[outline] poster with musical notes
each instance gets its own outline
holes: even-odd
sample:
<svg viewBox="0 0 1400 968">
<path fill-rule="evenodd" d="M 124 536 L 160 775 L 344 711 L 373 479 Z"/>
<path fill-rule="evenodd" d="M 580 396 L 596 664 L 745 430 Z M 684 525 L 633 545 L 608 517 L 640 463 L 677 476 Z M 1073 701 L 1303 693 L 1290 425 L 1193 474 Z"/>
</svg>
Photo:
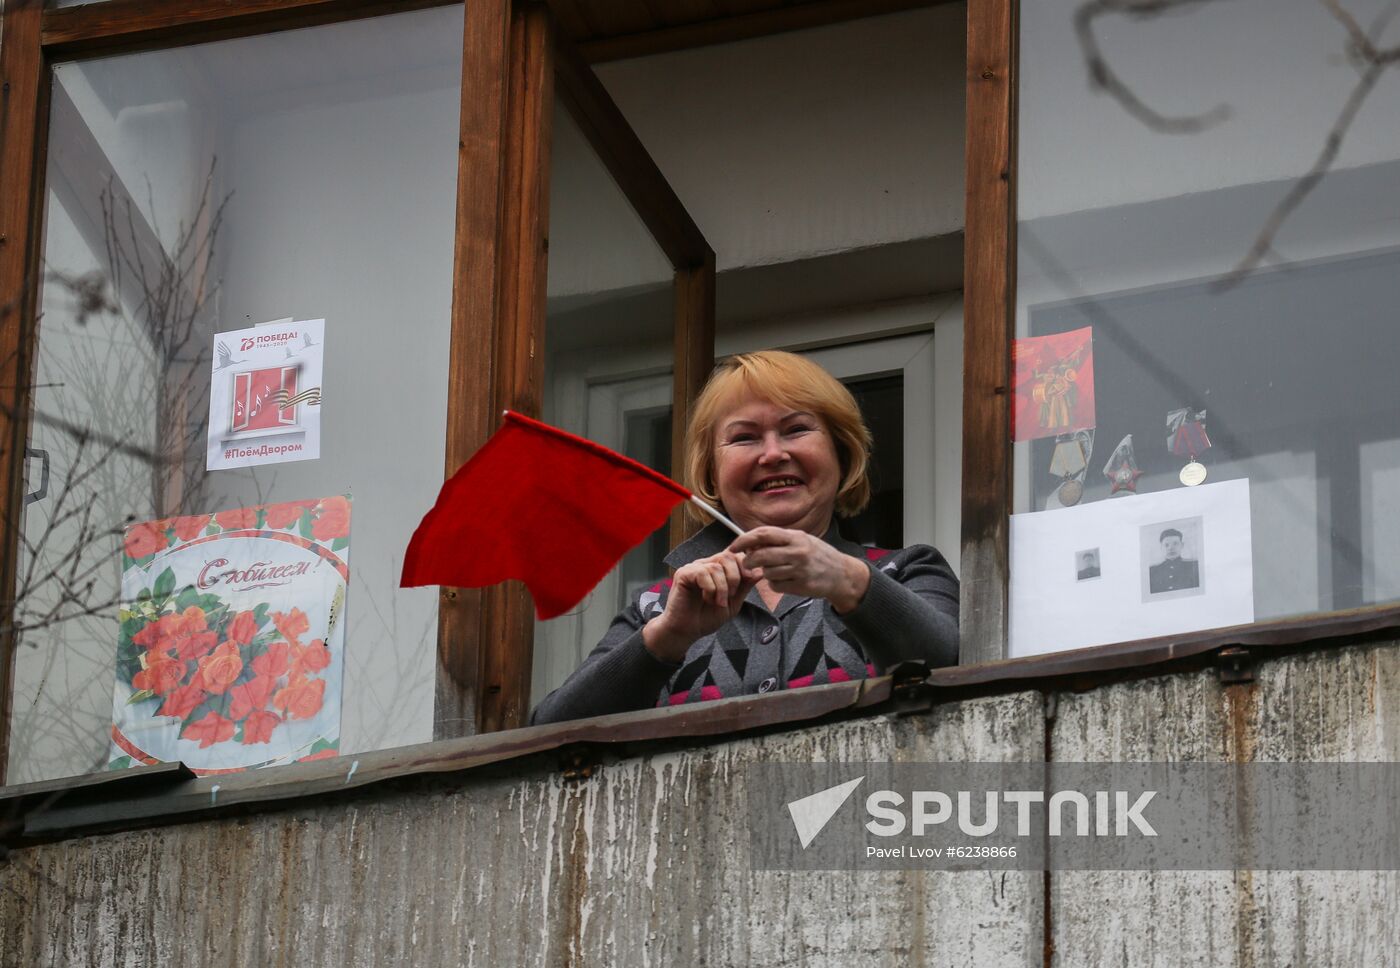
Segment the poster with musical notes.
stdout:
<svg viewBox="0 0 1400 968">
<path fill-rule="evenodd" d="M 295 322 L 287 320 L 214 335 L 208 430 L 207 470 L 220 470 L 319 458 L 324 332 L 324 319 Z"/>
</svg>

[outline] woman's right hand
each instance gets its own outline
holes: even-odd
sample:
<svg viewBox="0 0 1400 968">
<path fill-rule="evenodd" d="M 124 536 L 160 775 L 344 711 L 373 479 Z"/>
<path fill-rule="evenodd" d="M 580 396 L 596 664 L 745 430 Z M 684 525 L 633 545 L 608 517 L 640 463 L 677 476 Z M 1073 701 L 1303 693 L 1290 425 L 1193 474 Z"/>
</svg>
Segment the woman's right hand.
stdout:
<svg viewBox="0 0 1400 968">
<path fill-rule="evenodd" d="M 758 574 L 743 568 L 743 556 L 726 550 L 683 566 L 675 573 L 663 613 L 642 628 L 644 645 L 656 657 L 671 664 L 681 662 L 690 646 L 698 639 L 715 631 L 737 614 L 746 597 L 758 580 Z"/>
</svg>

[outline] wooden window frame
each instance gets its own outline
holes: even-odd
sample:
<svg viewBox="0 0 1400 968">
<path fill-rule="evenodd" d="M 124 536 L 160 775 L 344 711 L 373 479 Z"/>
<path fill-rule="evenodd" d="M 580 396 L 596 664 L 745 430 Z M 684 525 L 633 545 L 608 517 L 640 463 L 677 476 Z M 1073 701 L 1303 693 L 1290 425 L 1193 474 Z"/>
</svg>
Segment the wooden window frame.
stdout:
<svg viewBox="0 0 1400 968">
<path fill-rule="evenodd" d="M 547 186 L 528 185 L 523 177 L 547 143 L 548 107 L 530 99 L 549 95 L 549 85 L 531 84 L 525 72 L 549 53 L 542 5 L 508 0 L 475 0 L 464 5 L 463 66 L 455 239 L 446 461 L 453 470 L 494 430 L 493 412 L 501 398 L 519 407 L 532 391 L 529 346 L 522 352 L 516 339 L 528 324 L 528 302 L 503 297 L 506 292 L 537 289 L 542 306 L 544 276 L 541 198 L 547 204 Z M 44 11 L 41 0 L 14 0 L 6 5 L 0 53 L 4 85 L 0 124 L 0 292 L 20 295 L 0 324 L 0 359 L 5 360 L 0 402 L 0 478 L 6 485 L 7 520 L 15 520 L 23 486 L 23 449 L 28 430 L 29 401 L 24 389 L 34 366 L 34 328 L 40 273 L 45 166 L 52 63 L 65 59 L 180 46 L 365 18 L 461 2 L 456 0 L 118 0 Z M 16 642 L 6 629 L 0 670 L 0 778 L 8 760 Z M 459 632 L 470 648 L 479 616 L 470 616 L 453 590 L 443 589 L 440 629 Z M 13 590 L 18 556 L 17 528 L 0 547 L 0 587 Z M 438 696 L 461 696 L 451 664 L 439 662 Z M 491 380 L 478 380 L 482 343 L 493 346 Z M 512 125 L 511 113 L 545 118 L 540 126 Z M 534 209 L 515 200 L 533 189 Z M 438 718 L 454 714 L 439 707 Z"/>
<path fill-rule="evenodd" d="M 280 804 L 417 774 L 455 772 L 555 749 L 780 729 L 845 716 L 927 709 L 932 701 L 1037 688 L 1085 688 L 1122 678 L 1215 664 L 1235 675 L 1251 658 L 1375 641 L 1400 628 L 1400 606 L 1386 606 L 1004 661 L 1011 470 L 1008 391 L 1015 276 L 1016 0 L 968 0 L 966 318 L 963 528 L 963 666 L 939 670 L 897 669 L 893 677 L 560 724 L 505 736 L 470 736 L 438 744 L 428 753 L 391 749 L 360 753 L 359 772 L 325 761 L 218 779 L 224 791 L 215 808 L 209 779 L 195 779 L 179 763 L 0 789 L 22 824 L 0 832 L 8 839 L 32 834 L 40 839 L 262 804 Z M 445 470 L 450 473 L 490 434 L 501 402 L 538 410 L 543 325 L 551 74 L 601 157 L 675 266 L 675 432 L 713 364 L 714 256 L 577 51 L 558 35 L 539 3 L 475 0 L 466 5 L 451 333 L 450 405 Z M 7 509 L 21 501 L 29 374 L 39 266 L 51 63 L 59 58 L 192 43 L 372 16 L 452 2 L 409 0 L 120 0 L 45 12 L 39 0 L 8 0 L 0 40 L 0 411 L 0 475 Z M 501 589 L 472 592 L 442 588 L 438 720 L 456 710 L 477 729 L 514 725 L 528 694 L 528 601 Z M 7 758 L 14 644 L 5 640 L 0 675 L 0 778 Z M 477 696 L 490 674 L 515 677 L 510 698 Z M 13 588 L 17 539 L 0 545 L 0 581 Z M 25 804 L 51 805 L 60 793 L 66 802 L 31 825 Z M 492 350 L 489 380 L 471 362 L 485 342 Z"/>
<path fill-rule="evenodd" d="M 968 0 L 967 39 L 966 192 L 964 262 L 964 347 L 960 665 L 1004 659 L 1008 622 L 1009 524 L 1012 497 L 1010 423 L 1010 351 L 1014 328 L 1016 261 L 1016 131 L 1018 0 Z"/>
<path fill-rule="evenodd" d="M 0 480 L 5 488 L 0 497 L 6 523 L 16 521 L 23 497 L 29 399 L 24 387 L 32 378 L 32 343 L 39 277 L 43 171 L 46 155 L 48 103 L 47 61 L 39 41 L 43 15 L 41 0 L 7 0 L 0 29 Z M 9 612 L 17 577 L 18 527 L 0 543 L 0 586 L 4 591 L 3 629 L 0 633 L 0 777 L 4 777 L 8 764 L 16 644 Z"/>
<path fill-rule="evenodd" d="M 542 0 L 475 0 L 465 4 L 445 471 L 449 477 L 495 430 L 503 407 L 538 415 L 542 398 L 548 211 L 550 121 L 556 84 L 606 166 L 672 263 L 675 276 L 674 439 L 679 442 L 690 405 L 713 365 L 714 253 L 583 57 L 558 31 Z M 52 65 L 59 60 L 180 46 L 359 19 L 461 2 L 457 0 L 114 0 L 46 11 L 41 0 L 12 0 L 6 5 L 0 53 L 4 84 L 0 130 L 0 290 L 18 297 L 1 302 L 0 475 L 7 510 L 21 507 L 29 399 L 23 388 L 32 373 Z M 531 607 L 525 589 L 515 585 L 482 590 L 441 588 L 433 738 L 441 739 L 520 726 L 527 716 L 532 637 Z M 8 758 L 15 643 L 7 635 L 0 670 L 0 778 Z M 0 587 L 14 588 L 18 555 L 18 529 L 0 547 Z M 481 379 L 481 350 L 489 346 L 487 379 Z M 679 514 L 672 522 L 673 537 L 681 527 Z"/>
<path fill-rule="evenodd" d="M 1015 331 L 1017 264 L 1017 171 L 1019 24 L 1020 0 L 968 0 L 967 34 L 966 197 L 964 286 L 965 314 L 961 614 L 960 665 L 986 668 L 950 670 L 943 677 L 949 684 L 1104 671 L 1167 661 L 1184 656 L 1270 646 L 1294 647 L 1312 641 L 1350 642 L 1400 629 L 1400 604 L 1378 605 L 1157 638 L 1133 640 L 1007 661 L 1010 521 L 1013 485 L 1010 416 L 1011 349 Z"/>
</svg>

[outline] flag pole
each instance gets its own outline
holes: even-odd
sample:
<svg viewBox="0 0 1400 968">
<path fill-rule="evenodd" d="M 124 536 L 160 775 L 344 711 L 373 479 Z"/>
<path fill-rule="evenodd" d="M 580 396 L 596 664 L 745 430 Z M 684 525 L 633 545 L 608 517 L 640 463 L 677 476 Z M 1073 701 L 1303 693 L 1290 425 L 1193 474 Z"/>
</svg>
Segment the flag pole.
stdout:
<svg viewBox="0 0 1400 968">
<path fill-rule="evenodd" d="M 738 536 L 743 536 L 746 532 L 727 517 L 706 502 L 692 494 L 689 499 L 694 504 L 704 511 L 717 521 L 727 527 Z"/>
</svg>

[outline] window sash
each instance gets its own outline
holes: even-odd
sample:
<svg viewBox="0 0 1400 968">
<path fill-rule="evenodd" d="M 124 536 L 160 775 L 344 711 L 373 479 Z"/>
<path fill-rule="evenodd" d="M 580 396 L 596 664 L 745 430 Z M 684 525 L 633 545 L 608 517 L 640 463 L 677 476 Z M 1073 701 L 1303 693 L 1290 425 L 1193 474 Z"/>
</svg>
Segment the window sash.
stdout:
<svg viewBox="0 0 1400 968">
<path fill-rule="evenodd" d="M 689 407 L 713 364 L 714 254 L 580 53 L 556 29 L 549 9 L 537 0 L 486 0 L 465 4 L 445 477 L 453 472 L 490 437 L 503 406 L 538 414 L 541 399 L 544 321 L 550 112 L 556 83 L 622 189 L 673 263 L 675 271 L 675 437 L 680 439 Z M 6 6 L 0 58 L 8 88 L 0 161 L 0 291 L 22 294 L 0 322 L 0 350 L 7 366 L 0 430 L 14 445 L 0 450 L 0 475 L 11 487 L 5 508 L 19 509 L 25 464 L 15 458 L 28 432 L 26 376 L 31 370 L 42 226 L 50 67 L 59 60 L 176 46 L 365 18 L 452 3 L 460 0 L 116 0 L 44 11 L 42 0 L 11 0 Z M 435 739 L 522 725 L 528 712 L 531 608 L 524 589 L 499 587 L 485 590 L 442 588 L 440 596 Z M 7 761 L 13 668 L 0 666 L 0 765 Z M 0 580 L 13 587 L 19 535 L 16 529 L 0 552 Z M 478 374 L 482 346 L 490 348 L 492 380 L 484 384 Z"/>
</svg>

